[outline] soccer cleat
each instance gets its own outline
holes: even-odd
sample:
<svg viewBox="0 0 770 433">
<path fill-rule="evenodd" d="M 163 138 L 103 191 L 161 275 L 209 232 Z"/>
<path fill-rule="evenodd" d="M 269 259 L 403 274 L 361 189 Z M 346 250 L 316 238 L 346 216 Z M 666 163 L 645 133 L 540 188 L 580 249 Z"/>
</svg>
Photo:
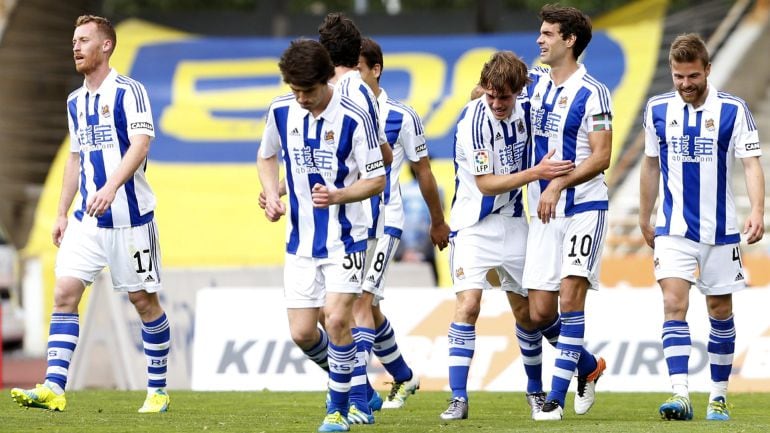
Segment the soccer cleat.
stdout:
<svg viewBox="0 0 770 433">
<path fill-rule="evenodd" d="M 542 410 L 542 408 L 546 401 L 546 393 L 541 391 L 541 392 L 530 393 L 526 394 L 527 403 L 528 403 L 531 409 L 531 413 L 532 419 L 535 419 L 535 415 Z"/>
<path fill-rule="evenodd" d="M 729 409 L 725 401 L 724 397 L 718 397 L 708 403 L 707 411 L 706 420 L 726 421 L 730 419 Z"/>
<path fill-rule="evenodd" d="M 597 366 L 595 370 L 586 376 L 578 376 L 577 383 L 577 389 L 574 401 L 574 410 L 576 414 L 581 415 L 585 414 L 590 410 L 594 403 L 595 399 L 595 392 L 596 384 L 606 368 L 606 361 L 601 357 L 597 357 Z"/>
<path fill-rule="evenodd" d="M 373 414 L 369 413 L 368 414 L 360 410 L 352 403 L 350 407 L 348 413 L 347 420 L 349 424 L 375 424 L 375 418 Z"/>
<path fill-rule="evenodd" d="M 326 415 L 322 423 L 318 428 L 318 432 L 346 432 L 350 430 L 348 421 L 345 417 L 344 418 L 338 410 L 334 412 Z"/>
<path fill-rule="evenodd" d="M 468 409 L 469 411 L 468 403 L 466 399 L 461 397 L 455 397 L 450 400 L 449 407 L 445 411 L 440 414 L 440 418 L 444 420 L 459 420 L 468 418 Z"/>
<path fill-rule="evenodd" d="M 560 405 L 558 401 L 552 400 L 544 403 L 541 410 L 536 413 L 533 413 L 533 419 L 537 421 L 557 421 L 562 420 L 563 414 L 563 409 Z"/>
<path fill-rule="evenodd" d="M 372 412 L 381 410 L 383 406 L 383 400 L 377 392 L 374 392 L 372 396 L 369 401 L 369 405 L 370 409 Z"/>
<path fill-rule="evenodd" d="M 38 408 L 55 411 L 64 411 L 66 404 L 66 399 L 64 394 L 57 395 L 52 389 L 45 385 L 37 384 L 35 388 L 26 390 L 14 387 L 11 391 L 11 396 L 14 401 L 22 407 L 34 408 Z"/>
<path fill-rule="evenodd" d="M 660 406 L 659 411 L 661 418 L 668 420 L 691 420 L 693 417 L 693 410 L 689 398 L 682 396 L 674 395 L 668 399 Z"/>
<path fill-rule="evenodd" d="M 170 397 L 163 389 L 159 389 L 147 396 L 142 407 L 137 411 L 140 413 L 158 413 L 167 412 L 170 405 Z"/>
<path fill-rule="evenodd" d="M 393 382 L 390 392 L 383 403 L 382 407 L 386 409 L 397 409 L 404 406 L 408 397 L 416 392 L 420 387 L 420 381 L 418 376 L 414 375 L 410 380 L 402 382 Z"/>
</svg>

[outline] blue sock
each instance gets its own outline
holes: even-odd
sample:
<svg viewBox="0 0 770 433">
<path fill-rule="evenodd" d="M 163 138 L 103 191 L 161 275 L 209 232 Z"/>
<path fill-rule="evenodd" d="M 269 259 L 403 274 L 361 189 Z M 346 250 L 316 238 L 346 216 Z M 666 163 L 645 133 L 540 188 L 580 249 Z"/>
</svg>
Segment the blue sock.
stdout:
<svg viewBox="0 0 770 433">
<path fill-rule="evenodd" d="M 555 362 L 555 368 L 552 380 L 552 388 L 547 398 L 549 401 L 554 400 L 558 401 L 562 408 L 564 408 L 566 395 L 573 375 L 577 367 L 577 362 L 580 356 L 584 338 L 585 328 L 585 319 L 583 310 L 578 312 L 572 312 L 562 313 L 561 318 L 561 329 L 557 345 L 558 352 Z"/>
<path fill-rule="evenodd" d="M 540 331 L 528 331 L 516 324 L 516 333 L 527 379 L 527 393 L 529 394 L 543 391 L 542 380 L 542 335 Z"/>
<path fill-rule="evenodd" d="M 325 371 L 329 372 L 328 359 L 328 346 L 329 344 L 328 335 L 325 330 L 319 327 L 320 339 L 314 346 L 307 350 L 302 349 L 304 354 L 321 368 Z"/>
<path fill-rule="evenodd" d="M 375 336 L 374 331 L 369 328 L 357 327 L 353 329 L 353 336 L 356 346 L 356 359 L 351 382 L 350 399 L 350 403 L 355 405 L 360 411 L 370 414 L 368 388 L 370 387 L 366 370 L 372 347 Z"/>
<path fill-rule="evenodd" d="M 352 373 L 356 360 L 356 344 L 352 343 L 342 346 L 336 346 L 329 341 L 328 348 L 328 356 L 331 361 L 329 365 L 329 390 L 330 400 L 327 409 L 327 415 L 339 411 L 343 417 L 347 417 L 349 406 L 349 397 L 351 386 Z"/>
<path fill-rule="evenodd" d="M 388 319 L 385 317 L 385 321 L 377 328 L 373 348 L 373 352 L 379 359 L 385 369 L 393 378 L 395 382 L 405 382 L 412 378 L 413 373 L 404 360 L 396 341 L 395 334 Z"/>
<path fill-rule="evenodd" d="M 688 323 L 685 321 L 665 321 L 663 325 L 662 337 L 663 345 L 663 351 L 667 366 L 669 375 L 674 392 L 679 395 L 687 395 L 688 364 L 692 345 Z"/>
<path fill-rule="evenodd" d="M 452 391 L 452 398 L 463 398 L 468 401 L 467 384 L 470 365 L 475 351 L 475 326 L 465 323 L 451 322 L 448 334 L 449 344 L 449 384 Z"/>
<path fill-rule="evenodd" d="M 592 373 L 597 367 L 597 362 L 595 356 L 586 350 L 585 346 L 581 346 L 580 356 L 577 365 L 577 372 L 578 376 L 585 377 Z M 540 331 L 553 347 L 556 347 L 561 327 L 561 318 L 557 315 L 556 319 Z"/>
<path fill-rule="evenodd" d="M 68 371 L 72 357 L 77 345 L 79 336 L 79 315 L 75 313 L 53 313 L 51 317 L 47 350 L 47 360 L 46 381 L 61 388 L 62 393 L 65 389 L 68 376 Z"/>
<path fill-rule="evenodd" d="M 720 320 L 710 317 L 710 321 L 711 327 L 707 349 L 709 358 L 712 387 L 711 395 L 709 400 L 713 400 L 718 397 L 726 397 L 728 380 L 731 373 L 735 348 L 736 331 L 732 315 L 728 319 Z"/>
<path fill-rule="evenodd" d="M 170 325 L 164 312 L 159 318 L 154 321 L 142 324 L 142 329 L 141 333 L 143 342 L 144 351 L 147 362 L 148 384 L 148 389 L 166 388 L 167 364 L 168 356 L 170 348 Z"/>
</svg>

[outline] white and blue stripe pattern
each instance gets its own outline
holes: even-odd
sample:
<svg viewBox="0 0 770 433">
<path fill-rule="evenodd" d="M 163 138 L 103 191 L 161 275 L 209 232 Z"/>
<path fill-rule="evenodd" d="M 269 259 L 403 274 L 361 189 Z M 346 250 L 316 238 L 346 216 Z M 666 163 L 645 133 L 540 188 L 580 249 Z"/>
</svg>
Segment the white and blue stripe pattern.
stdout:
<svg viewBox="0 0 770 433">
<path fill-rule="evenodd" d="M 320 333 L 319 341 L 313 346 L 307 350 L 303 349 L 304 354 L 322 369 L 328 372 L 329 371 L 328 360 L 328 348 L 329 342 L 328 335 L 324 329 L 318 326 L 319 335 Z"/>
<path fill-rule="evenodd" d="M 559 353 L 556 358 L 551 390 L 547 398 L 548 401 L 555 400 L 559 402 L 563 409 L 565 405 L 566 394 L 572 378 L 577 367 L 579 359 L 584 351 L 585 317 L 583 310 L 574 312 L 561 312 L 561 328 L 556 347 Z"/>
<path fill-rule="evenodd" d="M 659 157 L 661 176 L 659 192 L 661 200 L 656 219 L 656 235 L 682 236 L 695 242 L 713 245 L 733 244 L 740 242 L 740 230 L 738 226 L 733 193 L 730 184 L 735 158 L 755 157 L 761 155 L 756 124 L 744 101 L 710 86 L 705 101 L 698 109 L 684 102 L 677 92 L 670 92 L 650 98 L 647 104 L 644 117 L 645 141 L 645 154 L 650 157 Z"/>
<path fill-rule="evenodd" d="M 412 378 L 412 371 L 406 363 L 401 353 L 395 338 L 395 333 L 389 321 L 386 317 L 383 323 L 376 329 L 375 338 L 373 345 L 373 351 L 380 361 L 386 370 L 393 378 L 395 382 L 405 382 Z"/>
<path fill-rule="evenodd" d="M 68 377 L 68 372 L 74 351 L 75 351 L 79 337 L 79 315 L 72 313 L 53 313 L 51 318 L 47 348 L 47 361 L 46 380 L 56 384 L 65 390 Z"/>
<path fill-rule="evenodd" d="M 527 383 L 526 392 L 529 394 L 543 391 L 542 380 L 542 345 L 543 335 L 539 330 L 529 331 L 516 324 L 516 334 L 527 379 Z"/>
<path fill-rule="evenodd" d="M 342 346 L 337 346 L 330 342 L 328 351 L 329 359 L 329 379 L 328 383 L 329 393 L 329 403 L 327 407 L 327 415 L 339 411 L 343 417 L 347 416 L 349 408 L 349 396 L 351 385 L 351 380 L 356 358 L 356 344 L 352 343 Z"/>
<path fill-rule="evenodd" d="M 679 321 L 672 320 L 664 322 L 662 333 L 663 354 L 667 365 L 669 376 L 680 375 L 687 375 L 690 355 L 692 346 L 689 327 L 687 321 Z"/>
<path fill-rule="evenodd" d="M 522 171 L 529 167 L 529 105 L 525 98 L 518 98 L 514 110 L 508 118 L 501 120 L 496 119 L 484 98 L 479 98 L 466 104 L 457 123 L 455 134 L 454 156 L 455 176 L 455 189 L 450 216 L 450 227 L 454 232 L 469 227 L 491 214 L 518 217 L 524 217 L 523 195 L 521 189 L 515 189 L 509 192 L 492 196 L 483 195 L 476 185 L 476 176 L 488 174 L 505 175 Z"/>
<path fill-rule="evenodd" d="M 475 352 L 475 341 L 476 339 L 475 326 L 470 324 L 451 322 L 448 334 L 449 356 L 449 384 L 452 391 L 452 398 L 463 398 L 468 401 L 467 386 L 468 376 L 471 362 Z"/>
<path fill-rule="evenodd" d="M 155 197 L 145 177 L 146 162 L 120 187 L 110 208 L 102 215 L 96 218 L 85 218 L 85 210 L 88 197 L 103 187 L 118 167 L 123 157 L 130 147 L 130 137 L 139 134 L 154 137 L 153 120 L 148 97 L 142 84 L 111 70 L 98 90 L 92 93 L 84 86 L 70 94 L 67 104 L 70 139 L 70 151 L 80 153 L 79 191 L 82 199 L 74 214 L 79 220 L 105 228 L 140 226 L 152 221 L 155 204 Z"/>
<path fill-rule="evenodd" d="M 339 92 L 335 91 L 326 109 L 317 119 L 299 105 L 293 97 L 284 96 L 275 99 L 268 111 L 266 127 L 259 151 L 260 157 L 265 158 L 280 154 L 286 168 L 286 180 L 288 200 L 288 217 L 286 251 L 291 254 L 316 258 L 339 257 L 366 249 L 367 230 L 371 222 L 365 211 L 365 203 L 357 202 L 330 206 L 326 208 L 313 207 L 311 192 L 314 184 L 322 184 L 331 190 L 346 188 L 361 178 L 371 178 L 383 175 L 382 156 L 376 138 L 376 130 L 364 111 Z"/>
<path fill-rule="evenodd" d="M 735 349 L 736 333 L 733 316 L 731 316 L 723 321 L 712 317 L 709 318 L 711 327 L 707 346 L 710 368 L 711 378 L 712 382 L 727 382 L 729 378 L 732 368 Z"/>
<path fill-rule="evenodd" d="M 537 165 L 551 149 L 555 149 L 553 160 L 569 160 L 579 165 L 592 154 L 588 139 L 592 116 L 607 115 L 611 120 L 612 114 L 610 93 L 606 86 L 587 74 L 584 66 L 580 65 L 579 69 L 566 81 L 558 86 L 551 81 L 548 68 L 537 67 L 530 70 L 531 84 L 525 89 L 531 105 L 532 134 L 533 140 L 531 165 Z M 570 216 L 587 211 L 608 209 L 608 193 L 603 172 L 583 183 L 565 189 L 562 193 L 556 209 L 556 217 Z M 545 179 L 529 183 L 528 190 L 529 214 L 537 217 L 537 209 L 541 192 L 545 190 L 549 182 Z"/>
<path fill-rule="evenodd" d="M 153 321 L 142 324 L 141 336 L 142 336 L 144 354 L 147 362 L 148 388 L 166 388 L 166 382 L 168 357 L 170 349 L 170 325 L 164 312 L 159 318 Z"/>
</svg>

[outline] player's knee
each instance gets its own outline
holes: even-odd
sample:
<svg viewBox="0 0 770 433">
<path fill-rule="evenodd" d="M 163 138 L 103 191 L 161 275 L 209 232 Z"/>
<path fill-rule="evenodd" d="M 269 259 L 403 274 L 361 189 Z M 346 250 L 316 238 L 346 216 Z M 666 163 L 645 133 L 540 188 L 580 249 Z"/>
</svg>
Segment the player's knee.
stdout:
<svg viewBox="0 0 770 433">
<path fill-rule="evenodd" d="M 480 303 L 474 299 L 460 298 L 457 302 L 456 308 L 455 321 L 473 324 L 475 323 L 480 312 Z"/>
<path fill-rule="evenodd" d="M 80 280 L 72 278 L 58 280 L 54 290 L 54 311 L 62 313 L 76 313 L 78 310 L 78 306 L 84 290 L 85 290 L 85 283 Z"/>
<path fill-rule="evenodd" d="M 291 329 L 290 331 L 291 337 L 294 343 L 298 346 L 303 349 L 308 349 L 314 346 L 318 342 L 319 338 L 316 328 L 309 329 Z"/>
</svg>

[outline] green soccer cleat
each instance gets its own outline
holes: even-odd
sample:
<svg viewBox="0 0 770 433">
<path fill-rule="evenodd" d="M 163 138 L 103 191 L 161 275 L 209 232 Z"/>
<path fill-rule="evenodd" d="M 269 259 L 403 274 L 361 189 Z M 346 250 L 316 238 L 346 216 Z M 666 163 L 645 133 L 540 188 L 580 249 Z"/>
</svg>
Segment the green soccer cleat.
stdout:
<svg viewBox="0 0 770 433">
<path fill-rule="evenodd" d="M 393 382 L 391 389 L 382 406 L 385 409 L 397 409 L 404 406 L 408 397 L 414 394 L 420 387 L 420 381 L 418 376 L 414 375 L 410 380 L 402 382 Z"/>
<path fill-rule="evenodd" d="M 156 413 L 167 412 L 170 405 L 170 397 L 164 390 L 159 389 L 147 396 L 142 407 L 137 411 L 140 413 Z"/>
<path fill-rule="evenodd" d="M 708 403 L 706 419 L 709 420 L 722 421 L 726 421 L 730 419 L 730 416 L 728 406 L 723 397 L 718 397 Z"/>
<path fill-rule="evenodd" d="M 45 385 L 37 384 L 36 388 L 27 390 L 16 388 L 11 389 L 11 396 L 14 401 L 22 407 L 33 408 L 38 408 L 55 411 L 64 411 L 66 404 L 66 399 L 64 394 L 58 395 L 52 389 Z"/>
<path fill-rule="evenodd" d="M 318 427 L 318 432 L 346 432 L 350 430 L 349 425 L 347 419 L 338 411 L 326 415 L 324 419 L 322 424 Z"/>
<path fill-rule="evenodd" d="M 693 416 L 693 410 L 689 398 L 683 396 L 675 395 L 668 399 L 660 406 L 659 411 L 662 419 L 671 420 L 692 420 Z"/>
</svg>

